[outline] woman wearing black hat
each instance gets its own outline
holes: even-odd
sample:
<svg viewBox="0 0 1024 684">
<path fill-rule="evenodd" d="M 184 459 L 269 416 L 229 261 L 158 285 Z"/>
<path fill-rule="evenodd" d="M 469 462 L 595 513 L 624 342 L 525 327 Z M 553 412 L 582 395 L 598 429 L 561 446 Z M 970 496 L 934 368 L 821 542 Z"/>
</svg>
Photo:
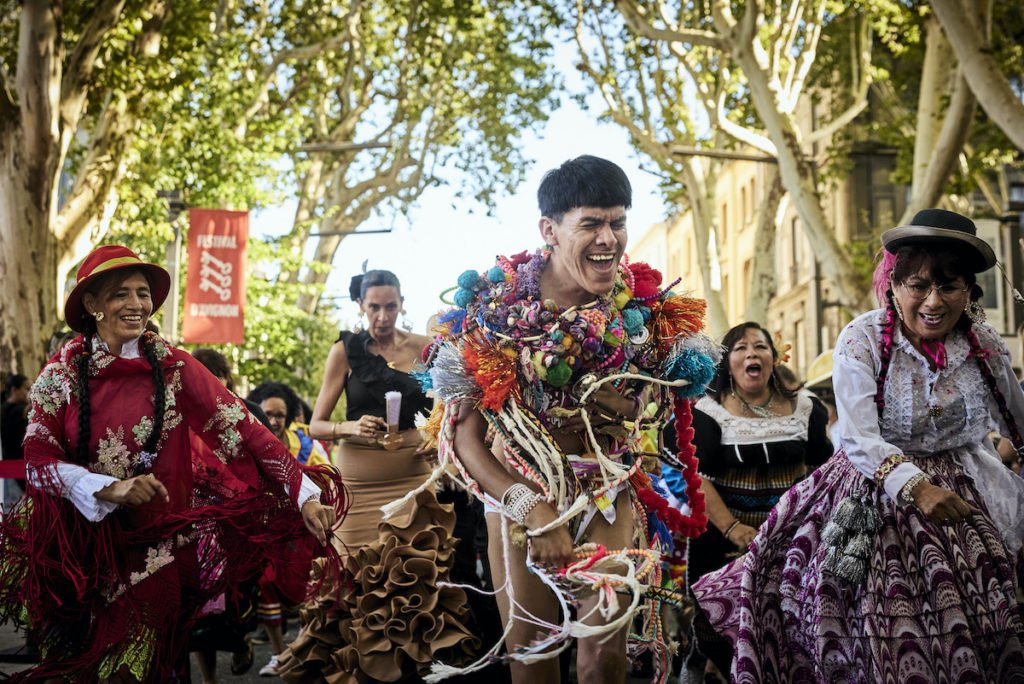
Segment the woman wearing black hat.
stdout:
<svg viewBox="0 0 1024 684">
<path fill-rule="evenodd" d="M 170 278 L 162 267 L 145 263 L 125 247 L 102 246 L 86 257 L 65 308 L 67 324 L 82 334 L 62 347 L 43 370 L 31 389 L 31 417 L 24 445 L 29 501 L 0 527 L 0 618 L 27 622 L 38 642 L 42 663 L 20 676 L 42 680 L 167 682 L 188 679 L 187 639 L 192 622 L 209 599 L 260 571 L 264 550 L 275 540 L 311 543 L 314 535 L 323 546 L 334 519 L 339 484 L 333 470 L 300 468 L 279 441 L 247 412 L 243 404 L 194 359 L 145 329 L 149 318 L 167 296 Z M 190 433 L 203 440 L 211 451 L 199 454 L 189 447 Z"/>
<path fill-rule="evenodd" d="M 997 332 L 984 323 L 976 274 L 994 266 L 996 257 L 967 217 L 934 208 L 917 214 L 911 225 L 893 229 L 881 236 L 886 255 L 876 270 L 876 291 L 884 308 L 860 316 L 846 327 L 836 345 L 833 372 L 841 447 L 833 458 L 782 498 L 742 559 L 697 581 L 693 589 L 702 610 L 698 618 L 733 640 L 732 679 L 739 682 L 1001 682 L 1024 681 L 1024 627 L 1016 601 L 1015 558 L 1024 540 L 1024 483 L 1001 464 L 986 436 L 994 430 L 1011 437 L 1018 450 L 1023 446 L 1019 429 L 1024 419 L 1024 394 L 1016 381 L 1007 348 Z"/>
</svg>

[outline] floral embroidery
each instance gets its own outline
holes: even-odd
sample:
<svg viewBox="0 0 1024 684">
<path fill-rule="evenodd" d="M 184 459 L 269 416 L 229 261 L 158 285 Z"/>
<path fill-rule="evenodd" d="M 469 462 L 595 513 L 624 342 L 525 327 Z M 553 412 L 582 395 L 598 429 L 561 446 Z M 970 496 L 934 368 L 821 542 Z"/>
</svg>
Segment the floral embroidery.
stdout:
<svg viewBox="0 0 1024 684">
<path fill-rule="evenodd" d="M 153 427 L 153 419 L 148 416 L 143 416 L 138 424 L 131 429 L 135 438 L 136 444 L 140 446 L 144 445 L 152 431 Z"/>
<path fill-rule="evenodd" d="M 54 363 L 46 366 L 32 386 L 30 392 L 30 398 L 33 405 L 33 411 L 37 407 L 53 417 L 61 407 L 67 405 L 70 401 L 74 386 L 67 366 L 62 363 Z"/>
<path fill-rule="evenodd" d="M 171 352 L 169 347 L 163 338 L 153 333 L 146 333 L 147 337 L 155 352 L 156 358 L 161 360 L 169 356 Z"/>
<path fill-rule="evenodd" d="M 168 565 L 174 561 L 174 557 L 171 551 L 172 540 L 167 540 L 148 550 L 146 560 L 145 570 L 131 573 L 130 578 L 130 584 L 136 585 L 162 568 Z"/>
<path fill-rule="evenodd" d="M 217 403 L 217 410 L 215 415 L 204 425 L 203 432 L 217 431 L 221 447 L 228 457 L 232 458 L 237 457 L 242 438 L 236 426 L 246 417 L 246 411 L 238 400 L 226 405 L 219 397 Z"/>
<path fill-rule="evenodd" d="M 127 446 L 124 442 L 125 438 L 123 425 L 115 433 L 107 427 L 107 437 L 99 440 L 97 451 L 97 462 L 100 472 L 121 479 L 127 478 L 132 472 L 133 468 L 132 455 Z"/>
</svg>

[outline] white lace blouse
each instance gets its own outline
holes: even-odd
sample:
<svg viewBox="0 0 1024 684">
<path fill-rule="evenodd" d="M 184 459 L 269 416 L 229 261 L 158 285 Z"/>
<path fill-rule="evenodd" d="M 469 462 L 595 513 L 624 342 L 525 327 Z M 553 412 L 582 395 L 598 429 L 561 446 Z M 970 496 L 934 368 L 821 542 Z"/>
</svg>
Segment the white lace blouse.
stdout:
<svg viewBox="0 0 1024 684">
<path fill-rule="evenodd" d="M 925 357 L 912 346 L 898 326 L 895 332 L 888 375 L 884 390 L 885 408 L 880 418 L 875 400 L 880 362 L 880 347 L 886 312 L 880 309 L 859 316 L 842 331 L 835 348 L 833 378 L 838 416 L 837 432 L 850 463 L 870 479 L 885 459 L 894 454 L 925 455 L 943 451 L 958 451 L 966 473 L 973 478 L 1005 535 L 1024 523 L 1024 483 L 1003 466 L 987 437 L 991 431 L 1009 434 L 975 359 L 969 355 L 969 342 L 964 334 L 954 330 L 946 339 L 947 368 L 931 371 Z M 982 347 L 992 352 L 987 360 L 1019 429 L 1024 430 L 1024 394 L 1013 372 L 1009 351 L 1001 337 L 988 325 L 974 326 Z M 908 461 L 894 468 L 884 481 L 884 490 L 893 500 L 908 479 L 921 471 Z"/>
</svg>

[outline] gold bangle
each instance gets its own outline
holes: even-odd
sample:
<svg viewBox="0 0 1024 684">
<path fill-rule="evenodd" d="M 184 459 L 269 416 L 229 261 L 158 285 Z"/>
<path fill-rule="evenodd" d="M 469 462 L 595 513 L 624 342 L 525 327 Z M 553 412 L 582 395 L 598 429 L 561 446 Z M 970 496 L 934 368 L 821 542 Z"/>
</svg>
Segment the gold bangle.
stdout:
<svg viewBox="0 0 1024 684">
<path fill-rule="evenodd" d="M 884 460 L 874 472 L 873 478 L 878 486 L 883 486 L 886 478 L 894 469 L 903 463 L 907 462 L 906 457 L 901 453 L 895 453 Z"/>
<path fill-rule="evenodd" d="M 338 438 L 337 433 L 337 429 L 338 423 L 333 421 L 332 426 L 332 440 L 337 440 Z"/>
</svg>

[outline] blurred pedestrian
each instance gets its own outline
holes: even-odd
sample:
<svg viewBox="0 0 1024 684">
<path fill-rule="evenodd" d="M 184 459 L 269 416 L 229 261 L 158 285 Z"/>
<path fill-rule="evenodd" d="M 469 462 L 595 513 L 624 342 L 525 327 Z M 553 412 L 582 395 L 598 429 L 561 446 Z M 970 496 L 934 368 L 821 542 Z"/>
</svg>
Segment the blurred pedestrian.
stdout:
<svg viewBox="0 0 1024 684">
<path fill-rule="evenodd" d="M 0 407 L 0 456 L 5 460 L 23 460 L 22 444 L 28 424 L 29 394 L 30 382 L 26 376 L 19 374 L 10 374 L 5 380 L 3 390 L 3 401 Z M 3 479 L 5 510 L 10 508 L 24 493 L 25 482 L 21 479 Z"/>
</svg>

